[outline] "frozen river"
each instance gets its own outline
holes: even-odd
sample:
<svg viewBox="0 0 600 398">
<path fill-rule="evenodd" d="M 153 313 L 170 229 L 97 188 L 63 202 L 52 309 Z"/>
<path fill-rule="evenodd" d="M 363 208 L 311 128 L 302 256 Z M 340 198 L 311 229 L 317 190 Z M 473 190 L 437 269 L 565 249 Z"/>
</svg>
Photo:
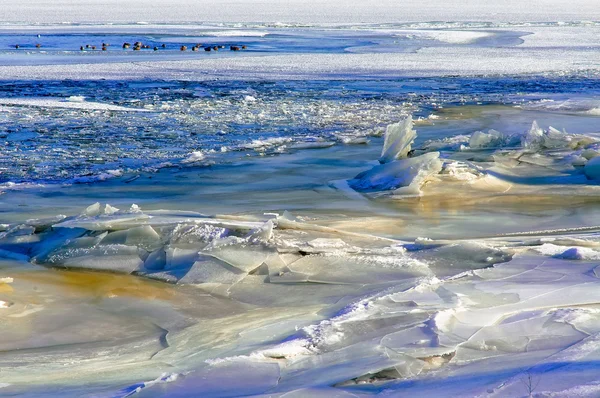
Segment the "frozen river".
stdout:
<svg viewBox="0 0 600 398">
<path fill-rule="evenodd" d="M 181 17 L 181 4 L 161 20 L 161 8 L 141 10 L 135 23 L 114 16 L 114 9 L 96 9 L 98 21 L 88 20 L 79 5 L 69 5 L 70 14 L 54 14 L 49 4 L 6 6 L 0 32 L 0 260 L 0 396 L 54 397 L 255 396 L 265 397 L 482 396 L 594 397 L 600 395 L 600 236 L 600 95 L 599 18 L 588 1 L 566 16 L 550 6 L 545 14 L 535 13 L 539 1 L 523 6 L 521 13 L 474 4 L 463 13 L 451 6 L 446 19 L 409 4 L 404 18 L 393 19 L 387 3 L 358 20 L 347 9 L 320 19 L 298 3 L 263 14 L 243 1 L 211 18 Z M 39 17 L 19 18 L 27 12 L 39 12 Z M 137 40 L 150 48 L 133 49 Z M 297 7 L 297 20 L 288 15 Z"/>
</svg>

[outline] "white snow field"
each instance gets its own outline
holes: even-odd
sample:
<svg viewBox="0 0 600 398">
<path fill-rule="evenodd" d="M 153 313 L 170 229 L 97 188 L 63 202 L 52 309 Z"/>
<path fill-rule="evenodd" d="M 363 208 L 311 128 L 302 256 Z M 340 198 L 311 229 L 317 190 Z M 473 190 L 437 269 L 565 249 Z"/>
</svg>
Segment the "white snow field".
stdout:
<svg viewBox="0 0 600 398">
<path fill-rule="evenodd" d="M 135 80 L 151 79 L 200 81 L 207 80 L 252 80 L 272 78 L 290 80 L 323 79 L 384 78 L 393 78 L 409 76 L 426 76 L 462 75 L 467 76 L 510 74 L 573 74 L 590 72 L 597 76 L 600 65 L 596 50 L 542 49 L 526 49 L 436 48 L 422 50 L 414 54 L 300 54 L 218 59 L 209 59 L 185 61 L 139 61 L 127 63 L 102 63 L 67 65 L 18 66 L 0 66 L 0 78 L 7 80 L 24 79 L 29 80 L 62 79 L 83 80 L 108 79 Z"/>
<path fill-rule="evenodd" d="M 600 391 L 600 4 L 594 0 L 474 1 L 242 1 L 34 1 L 0 1 L 0 396 L 15 397 L 475 397 L 599 397 Z"/>
<path fill-rule="evenodd" d="M 525 2 L 516 0 L 480 0 L 437 0 L 423 1 L 411 0 L 353 1 L 333 0 L 329 1 L 315 0 L 262 1 L 250 0 L 211 0 L 193 1 L 187 0 L 151 1 L 135 0 L 124 2 L 113 0 L 98 1 L 90 0 L 77 1 L 27 0 L 17 2 L 2 0 L 0 10 L 1 20 L 7 22 L 59 23 L 68 22 L 138 22 L 142 23 L 157 22 L 219 22 L 322 23 L 380 23 L 445 21 L 520 22 L 600 21 L 600 12 L 594 0 L 574 0 L 567 3 L 560 0 L 534 0 Z"/>
</svg>

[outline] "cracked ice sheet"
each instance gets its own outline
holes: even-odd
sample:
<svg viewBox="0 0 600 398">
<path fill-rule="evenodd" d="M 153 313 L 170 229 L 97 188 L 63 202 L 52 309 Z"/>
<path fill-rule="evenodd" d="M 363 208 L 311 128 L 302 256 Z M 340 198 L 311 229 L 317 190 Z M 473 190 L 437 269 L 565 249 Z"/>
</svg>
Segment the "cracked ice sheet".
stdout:
<svg viewBox="0 0 600 398">
<path fill-rule="evenodd" d="M 214 244 L 221 258 L 249 272 L 256 264 L 252 255 L 248 269 L 241 262 L 240 249 L 267 262 L 237 282 L 186 287 L 203 293 L 184 308 L 177 308 L 186 318 L 202 318 L 208 307 L 197 308 L 199 299 L 214 303 L 213 317 L 192 325 L 178 320 L 181 315 L 158 310 L 158 303 L 135 304 L 124 297 L 119 285 L 107 291 L 101 302 L 102 316 L 117 316 L 109 321 L 118 337 L 119 316 L 127 316 L 128 311 L 145 312 L 153 319 L 152 324 L 126 324 L 141 337 L 135 342 L 149 348 L 127 358 L 121 369 L 137 365 L 128 386 L 155 379 L 163 373 L 183 373 L 185 377 L 144 387 L 149 395 L 154 388 L 181 394 L 204 374 L 217 374 L 216 365 L 232 362 L 256 375 L 256 393 L 283 394 L 305 388 L 308 379 L 313 389 L 330 390 L 334 384 L 345 391 L 394 389 L 412 391 L 440 391 L 442 383 L 472 377 L 449 390 L 465 396 L 486 389 L 494 390 L 523 371 L 586 339 L 598 329 L 598 312 L 577 313 L 582 308 L 594 308 L 599 300 L 594 262 L 553 258 L 538 254 L 518 254 L 510 262 L 509 252 L 490 246 L 494 240 L 479 244 L 421 240 L 412 244 L 353 234 L 282 218 L 281 229 L 264 229 L 265 222 L 220 217 L 250 237 L 223 237 L 219 234 L 197 235 L 202 248 L 204 239 L 224 240 L 228 245 Z M 131 225 L 132 230 L 106 233 L 101 230 L 67 244 L 77 248 L 98 242 L 148 245 L 161 241 L 166 223 L 158 222 L 153 229 Z M 349 385 L 350 381 L 382 372 L 395 372 L 411 382 L 394 381 Z M 77 305 L 81 306 L 83 323 L 94 316 L 95 303 L 67 303 L 63 305 L 75 306 L 69 315 L 77 318 Z M 11 232 L 28 245 L 34 229 L 24 226 Z M 448 260 L 455 272 L 437 277 L 440 256 Z M 36 312 L 26 311 L 22 317 L 52 316 L 51 305 Z M 172 257 L 197 256 L 197 249 L 174 249 Z M 306 275 L 305 280 L 283 281 L 288 272 Z M 236 395 L 243 389 L 242 384 L 228 384 L 227 394 Z M 66 371 L 43 367 L 37 378 Z M 10 285 L 16 288 L 28 278 L 15 274 Z M 50 361 L 59 360 L 64 354 L 49 349 Z M 187 215 L 191 224 L 211 218 Z M 96 350 L 94 342 L 83 340 L 84 350 Z M 570 244 L 581 240 L 556 237 L 558 243 Z M 109 371 L 103 374 L 111 381 L 123 380 Z M 264 257 L 265 241 L 275 244 Z M 12 381 L 23 383 L 16 368 Z M 396 266 L 400 272 L 393 281 L 390 272 Z M 83 377 L 95 367 L 82 367 Z M 17 312 L 20 303 L 4 309 Z M 249 225 L 263 226 L 248 233 Z M 361 264 L 361 257 L 366 255 L 370 262 Z M 108 229 L 111 224 L 91 224 Z M 105 303 L 112 300 L 118 311 Z M 480 374 L 484 368 L 494 375 Z M 542 244 L 533 237 L 530 244 Z M 136 222 L 147 226 L 143 217 Z"/>
<path fill-rule="evenodd" d="M 518 257 L 511 262 L 498 265 L 490 269 L 475 271 L 475 275 L 486 277 L 481 281 L 464 279 L 445 283 L 443 287 L 457 295 L 458 305 L 452 309 L 449 316 L 440 319 L 440 344 L 457 348 L 457 354 L 445 370 L 441 370 L 433 376 L 409 383 L 392 384 L 385 387 L 417 394 L 440 394 L 444 396 L 472 396 L 497 391 L 500 396 L 524 394 L 523 372 L 530 368 L 535 378 L 542 380 L 537 391 L 566 391 L 572 388 L 567 379 L 572 369 L 592 369 L 597 366 L 597 334 L 600 330 L 600 318 L 598 314 L 599 297 L 596 287 L 596 280 L 588 271 L 596 265 L 591 263 L 566 261 L 558 259 L 547 260 L 537 257 Z M 519 301 L 505 304 L 501 301 L 495 305 L 480 302 L 486 293 L 497 296 L 508 295 L 517 296 Z M 595 389 L 590 370 L 583 376 L 591 385 L 588 390 L 581 388 L 582 396 L 593 395 Z M 478 290 L 466 295 L 465 287 L 469 285 Z M 510 388 L 502 386 L 508 378 Z M 530 266 L 537 263 L 536 268 Z M 559 370 L 564 367 L 564 373 Z"/>
<path fill-rule="evenodd" d="M 420 394 L 436 393 L 445 396 L 470 396 L 503 390 L 505 381 L 517 395 L 521 373 L 528 369 L 537 374 L 550 370 L 560 375 L 559 367 L 566 372 L 587 367 L 588 391 L 595 391 L 592 377 L 593 359 L 586 363 L 588 356 L 594 358 L 594 334 L 600 332 L 600 296 L 594 284 L 597 279 L 588 272 L 596 266 L 589 262 L 549 259 L 539 256 L 519 256 L 510 262 L 474 272 L 462 278 L 443 281 L 369 300 L 366 312 L 349 313 L 349 318 L 334 317 L 313 343 L 317 352 L 291 356 L 285 356 L 292 352 L 282 346 L 266 352 L 282 352 L 280 384 L 271 391 L 275 393 L 302 388 L 308 379 L 326 391 L 331 385 L 368 373 L 373 373 L 399 364 L 399 358 L 385 351 L 384 347 L 419 358 L 450 352 L 457 352 L 448 364 L 404 381 L 344 388 L 348 392 L 398 392 Z M 395 320 L 391 323 L 396 329 L 405 324 L 405 332 L 390 332 L 381 321 L 392 314 L 410 313 L 419 308 L 428 309 L 406 324 Z M 560 383 L 558 377 L 548 377 L 546 384 L 540 383 L 541 391 L 560 391 L 572 388 L 569 382 Z M 417 307 L 405 307 L 407 302 L 413 302 Z M 579 366 L 573 361 L 584 360 Z M 376 320 L 386 312 L 386 317 Z M 433 323 L 424 321 L 431 317 Z"/>
<path fill-rule="evenodd" d="M 558 356 L 567 347 L 575 347 L 596 331 L 597 312 L 576 312 L 598 304 L 596 264 L 588 261 L 548 258 L 548 253 L 519 255 L 506 264 L 508 253 L 484 244 L 419 239 L 414 244 L 341 231 L 296 221 L 290 215 L 268 221 L 239 217 L 209 217 L 191 213 L 170 219 L 173 215 L 157 213 L 158 219 L 125 216 L 126 224 L 119 224 L 122 214 L 109 206 L 95 206 L 80 217 L 55 220 L 75 231 L 74 239 L 64 243 L 67 248 L 80 249 L 87 246 L 128 244 L 127 253 L 144 257 L 143 248 L 166 244 L 176 223 L 214 222 L 214 230 L 185 242 L 186 249 L 176 248 L 180 234 L 168 250 L 169 267 L 180 270 L 188 260 L 196 262 L 200 249 L 211 255 L 239 270 L 239 280 L 215 280 L 200 290 L 264 308 L 224 319 L 205 320 L 180 330 L 171 329 L 162 338 L 150 337 L 151 342 L 159 340 L 147 368 L 144 360 L 134 357 L 142 366 L 139 380 L 154 380 L 160 375 L 150 373 L 154 368 L 175 367 L 177 371 L 212 372 L 212 367 L 224 362 L 245 362 L 250 370 L 255 362 L 279 365 L 279 384 L 273 385 L 274 371 L 267 370 L 257 390 L 280 393 L 301 389 L 310 379 L 314 387 L 358 389 L 372 382 L 371 389 L 389 388 L 381 382 L 407 377 L 413 384 L 390 381 L 398 390 L 415 388 L 440 389 L 441 378 L 467 380 L 456 389 L 456 395 L 478 393 L 483 387 L 496 392 L 526 369 L 539 370 L 569 369 L 569 365 L 553 365 L 554 358 L 580 359 L 591 352 L 585 343 L 578 355 Z M 42 221 L 6 227 L 4 246 L 25 254 L 54 222 Z M 35 316 L 40 312 L 33 306 L 18 316 Z M 362 267 L 357 264 L 364 254 L 373 262 Z M 565 244 L 578 243 L 577 238 L 557 237 Z M 400 270 L 393 281 L 389 268 L 395 266 Z M 532 238 L 528 248 L 541 244 L 544 240 Z M 97 208 L 112 214 L 90 216 Z M 231 237 L 221 232 L 226 227 L 236 231 Z M 228 386 L 227 394 L 236 395 L 236 386 Z M 164 331 L 165 321 L 158 319 L 154 323 Z M 206 271 L 205 263 L 195 265 L 198 270 Z M 572 388 L 568 384 L 544 388 Z M 286 279 L 288 273 L 300 278 Z M 173 389 L 181 385 L 173 379 Z M 491 374 L 481 375 L 482 368 Z M 249 308 L 240 304 L 239 311 Z M 78 232 L 84 226 L 92 229 Z"/>
</svg>

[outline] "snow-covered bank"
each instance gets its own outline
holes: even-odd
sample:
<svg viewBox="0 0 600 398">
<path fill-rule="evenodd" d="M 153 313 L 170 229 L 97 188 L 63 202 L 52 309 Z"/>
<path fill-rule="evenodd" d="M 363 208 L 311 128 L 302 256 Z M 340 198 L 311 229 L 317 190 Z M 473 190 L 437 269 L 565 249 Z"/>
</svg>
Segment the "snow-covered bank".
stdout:
<svg viewBox="0 0 600 398">
<path fill-rule="evenodd" d="M 150 61 L 140 60 L 133 63 L 99 63 L 66 65 L 0 66 L 0 80 L 96 80 L 100 79 L 115 80 L 143 80 L 147 79 L 200 81 L 213 80 L 281 80 L 390 78 L 429 76 L 467 76 L 531 74 L 556 76 L 581 75 L 596 78 L 600 75 L 600 63 L 595 49 L 579 48 L 556 49 L 494 48 L 448 48 L 441 47 L 424 49 L 416 53 L 403 54 L 309 54 L 250 56 L 237 58 L 201 59 L 174 61 Z"/>
</svg>

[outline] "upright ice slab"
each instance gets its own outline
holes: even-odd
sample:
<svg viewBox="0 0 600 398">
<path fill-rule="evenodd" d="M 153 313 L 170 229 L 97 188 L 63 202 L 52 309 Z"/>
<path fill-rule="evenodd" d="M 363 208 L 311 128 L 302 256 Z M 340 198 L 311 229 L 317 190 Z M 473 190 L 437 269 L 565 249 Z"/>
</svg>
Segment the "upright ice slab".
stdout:
<svg viewBox="0 0 600 398">
<path fill-rule="evenodd" d="M 394 191 L 393 194 L 404 195 L 420 195 L 420 189 L 430 176 L 437 174 L 442 170 L 442 163 L 439 152 L 430 152 L 416 157 L 408 158 L 412 143 L 417 135 L 414 129 L 412 116 L 408 116 L 399 122 L 387 126 L 382 154 L 379 160 L 380 164 L 367 171 L 361 173 L 352 179 L 348 181 L 349 186 L 356 191 L 364 192 Z"/>
<path fill-rule="evenodd" d="M 412 144 L 417 135 L 415 130 L 413 128 L 413 120 L 411 114 L 397 123 L 388 125 L 386 129 L 384 143 L 381 156 L 379 162 L 383 164 L 392 162 L 397 159 L 406 158 L 411 149 Z"/>
</svg>

